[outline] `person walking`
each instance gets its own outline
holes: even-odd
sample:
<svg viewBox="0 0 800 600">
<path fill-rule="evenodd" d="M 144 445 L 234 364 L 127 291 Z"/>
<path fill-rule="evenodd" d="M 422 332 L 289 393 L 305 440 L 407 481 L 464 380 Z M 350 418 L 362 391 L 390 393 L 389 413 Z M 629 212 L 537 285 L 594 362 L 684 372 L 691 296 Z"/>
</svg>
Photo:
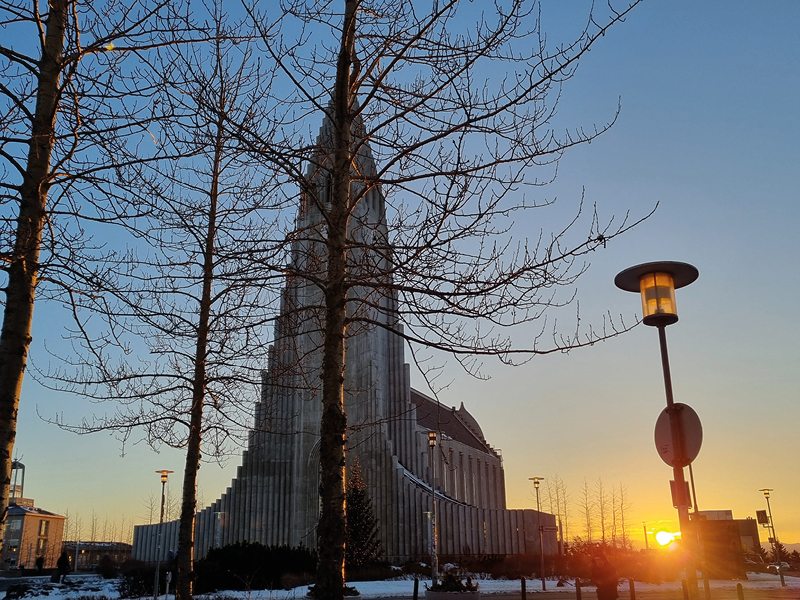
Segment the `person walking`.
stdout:
<svg viewBox="0 0 800 600">
<path fill-rule="evenodd" d="M 618 584 L 618 575 L 616 569 L 610 562 L 602 550 L 597 550 L 592 559 L 592 579 L 597 587 L 597 596 L 598 600 L 616 600 L 619 596 L 617 588 Z"/>
<path fill-rule="evenodd" d="M 56 564 L 59 577 L 59 582 L 64 583 L 66 582 L 66 577 L 70 570 L 70 565 L 69 558 L 67 552 L 62 552 Z"/>
</svg>

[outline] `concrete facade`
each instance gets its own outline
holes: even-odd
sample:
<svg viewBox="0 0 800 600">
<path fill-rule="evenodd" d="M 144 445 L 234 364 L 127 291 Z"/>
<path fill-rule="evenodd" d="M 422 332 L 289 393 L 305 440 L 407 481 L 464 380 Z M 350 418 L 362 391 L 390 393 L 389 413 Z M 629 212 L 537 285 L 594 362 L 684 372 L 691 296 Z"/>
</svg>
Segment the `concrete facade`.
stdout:
<svg viewBox="0 0 800 600">
<path fill-rule="evenodd" d="M 538 524 L 545 526 L 545 554 L 556 554 L 555 516 L 530 510 L 507 510 L 502 457 L 485 439 L 477 422 L 464 407 L 450 408 L 411 388 L 409 367 L 405 362 L 397 298 L 391 287 L 391 260 L 383 194 L 374 187 L 359 200 L 350 223 L 351 238 L 368 248 L 353 250 L 350 260 L 353 277 L 369 272 L 369 283 L 351 289 L 347 307 L 353 320 L 346 342 L 345 406 L 348 419 L 348 468 L 357 457 L 379 524 L 384 556 L 394 562 L 429 556 L 431 536 L 427 513 L 432 510 L 432 480 L 438 507 L 439 552 L 441 556 L 539 553 Z M 326 203 L 329 183 L 324 173 L 325 155 L 321 152 L 317 166 L 310 167 L 306 176 L 317 196 L 302 193 L 289 272 L 304 273 L 306 277 L 288 277 L 267 370 L 263 374 L 262 397 L 255 410 L 254 423 L 236 478 L 216 502 L 196 514 L 195 555 L 202 558 L 209 548 L 245 540 L 314 548 L 319 510 L 319 434 L 321 415 L 321 291 L 309 281 L 324 270 L 323 221 L 316 203 Z M 155 560 L 159 525 L 142 525 L 134 530 L 133 558 Z M 163 524 L 162 559 L 177 546 L 177 521 Z M 376 169 L 368 146 L 363 145 L 357 166 L 360 173 L 372 174 Z M 428 431 L 436 431 L 439 442 L 429 456 Z M 321 149 L 331 132 L 327 119 L 320 130 Z"/>
</svg>

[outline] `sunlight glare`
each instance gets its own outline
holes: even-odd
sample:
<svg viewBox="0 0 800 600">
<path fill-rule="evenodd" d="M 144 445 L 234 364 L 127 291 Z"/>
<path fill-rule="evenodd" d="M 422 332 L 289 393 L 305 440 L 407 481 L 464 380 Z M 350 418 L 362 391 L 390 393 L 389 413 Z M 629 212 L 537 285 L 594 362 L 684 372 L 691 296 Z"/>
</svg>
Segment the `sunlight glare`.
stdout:
<svg viewBox="0 0 800 600">
<path fill-rule="evenodd" d="M 664 547 L 668 545 L 673 542 L 678 534 L 662 530 L 663 531 L 658 531 L 655 535 L 656 542 L 661 546 Z"/>
</svg>

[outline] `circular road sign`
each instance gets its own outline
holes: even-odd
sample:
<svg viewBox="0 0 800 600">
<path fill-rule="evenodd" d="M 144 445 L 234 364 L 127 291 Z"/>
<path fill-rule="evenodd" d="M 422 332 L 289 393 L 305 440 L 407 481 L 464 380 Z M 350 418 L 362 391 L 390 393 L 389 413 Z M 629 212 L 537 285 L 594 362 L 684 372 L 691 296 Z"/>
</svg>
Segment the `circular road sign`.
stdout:
<svg viewBox="0 0 800 600">
<path fill-rule="evenodd" d="M 655 443 L 658 454 L 665 463 L 671 466 L 686 466 L 696 458 L 702 445 L 702 426 L 698 416 L 692 408 L 685 404 L 675 402 L 674 409 L 677 413 L 683 434 L 685 454 L 683 464 L 674 465 L 675 451 L 673 445 L 668 409 L 666 407 L 660 414 L 655 425 Z"/>
</svg>

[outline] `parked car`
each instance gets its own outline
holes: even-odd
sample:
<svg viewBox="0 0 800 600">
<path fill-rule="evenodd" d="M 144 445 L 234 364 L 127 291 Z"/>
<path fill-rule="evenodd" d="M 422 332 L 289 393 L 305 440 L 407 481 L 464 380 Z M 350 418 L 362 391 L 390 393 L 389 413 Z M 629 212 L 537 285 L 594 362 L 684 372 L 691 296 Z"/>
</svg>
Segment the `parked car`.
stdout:
<svg viewBox="0 0 800 600">
<path fill-rule="evenodd" d="M 779 563 L 775 562 L 769 564 L 767 570 L 771 573 L 778 574 L 779 571 L 783 571 L 785 572 L 790 570 L 790 565 L 783 561 Z"/>
</svg>

